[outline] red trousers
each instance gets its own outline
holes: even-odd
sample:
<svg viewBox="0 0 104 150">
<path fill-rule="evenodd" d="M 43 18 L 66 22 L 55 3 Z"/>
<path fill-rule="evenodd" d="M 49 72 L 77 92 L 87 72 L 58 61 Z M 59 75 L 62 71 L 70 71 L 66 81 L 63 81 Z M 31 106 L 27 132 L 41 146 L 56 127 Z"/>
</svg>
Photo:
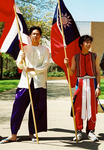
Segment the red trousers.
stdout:
<svg viewBox="0 0 104 150">
<path fill-rule="evenodd" d="M 74 106 L 75 114 L 76 126 L 77 130 L 82 130 L 83 128 L 83 119 L 81 118 L 82 104 L 82 91 L 83 79 L 79 79 L 78 86 L 78 88 L 75 93 L 74 98 L 75 101 Z M 89 130 L 95 130 L 96 119 L 97 107 L 97 101 L 95 97 L 94 99 L 95 95 L 94 83 L 94 79 L 91 79 L 90 83 L 91 89 L 91 103 L 92 115 L 90 119 L 91 120 L 87 120 L 86 131 L 88 134 Z"/>
<path fill-rule="evenodd" d="M 77 110 L 75 114 L 76 126 L 77 131 L 78 130 L 82 130 L 83 128 L 83 119 L 81 119 L 81 112 Z M 87 120 L 86 130 L 87 134 L 90 130 L 95 130 L 95 126 L 96 122 L 93 122 L 91 118 L 90 120 Z"/>
</svg>

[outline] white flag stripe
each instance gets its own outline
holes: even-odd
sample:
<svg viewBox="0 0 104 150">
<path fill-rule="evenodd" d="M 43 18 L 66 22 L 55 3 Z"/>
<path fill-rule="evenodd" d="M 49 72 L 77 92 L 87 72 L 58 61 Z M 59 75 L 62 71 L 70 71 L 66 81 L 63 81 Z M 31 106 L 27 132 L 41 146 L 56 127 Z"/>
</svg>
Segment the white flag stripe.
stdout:
<svg viewBox="0 0 104 150">
<path fill-rule="evenodd" d="M 6 53 L 14 40 L 18 34 L 18 30 L 16 17 L 15 17 L 10 29 L 7 35 L 6 36 L 4 41 L 1 47 L 0 51 L 4 53 Z M 22 23 L 19 18 L 18 16 L 18 18 L 20 29 L 22 41 L 25 45 L 26 44 L 30 45 L 31 43 L 31 42 L 30 38 L 27 34 L 23 33 L 23 27 Z M 18 5 L 14 5 L 16 6 L 16 12 L 20 14 L 22 14 L 17 6 Z M 19 36 L 18 37 L 19 39 Z"/>
<path fill-rule="evenodd" d="M 1 52 L 5 52 L 3 53 L 7 52 L 7 51 L 9 48 L 14 39 L 14 36 L 15 38 L 18 32 L 17 23 L 16 22 L 16 18 L 15 18 L 12 25 L 10 30 L 7 35 L 3 43 L 1 48 Z"/>
</svg>

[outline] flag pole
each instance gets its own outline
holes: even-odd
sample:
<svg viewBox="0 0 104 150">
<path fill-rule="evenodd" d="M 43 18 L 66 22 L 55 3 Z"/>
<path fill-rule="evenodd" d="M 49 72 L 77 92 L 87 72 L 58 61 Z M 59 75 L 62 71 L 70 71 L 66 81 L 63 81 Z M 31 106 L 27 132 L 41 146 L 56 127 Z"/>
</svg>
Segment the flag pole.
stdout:
<svg viewBox="0 0 104 150">
<path fill-rule="evenodd" d="M 67 66 L 67 71 L 69 84 L 69 88 L 71 100 L 72 110 L 73 117 L 75 132 L 76 140 L 78 143 L 77 134 L 76 125 L 75 116 L 73 103 L 72 94 L 71 86 L 70 75 L 68 67 Z M 62 32 L 62 36 L 63 38 L 64 48 L 65 58 L 67 58 L 66 46 L 65 42 L 65 38 L 64 34 L 63 25 L 61 13 L 60 2 L 60 0 L 58 0 L 58 4 L 60 19 Z"/>
<path fill-rule="evenodd" d="M 34 109 L 33 104 L 32 95 L 30 87 L 28 75 L 27 71 L 26 70 L 26 75 L 28 83 L 29 93 L 32 110 L 32 112 L 34 124 L 36 135 L 37 142 L 39 145 L 38 135 L 37 130 L 36 121 Z M 20 31 L 19 27 L 18 18 L 17 16 L 15 4 L 14 5 L 14 10 L 17 24 L 19 37 L 20 38 L 21 50 L 24 52 L 22 40 Z M 26 67 L 26 62 L 24 58 L 24 64 Z"/>
</svg>

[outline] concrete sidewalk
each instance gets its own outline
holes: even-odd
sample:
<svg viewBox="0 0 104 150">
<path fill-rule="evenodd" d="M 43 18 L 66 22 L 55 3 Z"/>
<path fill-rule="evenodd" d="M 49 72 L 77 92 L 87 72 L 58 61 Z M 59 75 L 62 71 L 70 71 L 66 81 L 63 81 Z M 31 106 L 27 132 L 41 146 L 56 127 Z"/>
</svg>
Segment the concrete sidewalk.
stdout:
<svg viewBox="0 0 104 150">
<path fill-rule="evenodd" d="M 73 138 L 75 134 L 74 130 L 74 126 L 73 119 L 70 115 L 71 102 L 70 100 L 68 84 L 66 80 L 49 80 L 48 83 L 48 93 L 47 91 L 48 99 L 47 103 L 48 115 L 48 132 L 43 132 L 38 134 L 39 140 L 39 144 L 31 142 L 28 137 L 28 108 L 27 110 L 23 121 L 20 129 L 18 133 L 18 140 L 19 141 L 6 144 L 0 144 L 0 150 L 17 150 L 17 149 L 21 150 L 25 149 L 26 150 L 35 150 L 33 149 L 40 150 L 79 150 L 104 150 L 104 114 L 102 113 L 98 113 L 97 115 L 97 119 L 96 130 L 95 132 L 98 138 L 99 138 L 99 142 L 95 143 L 87 139 L 87 137 L 85 133 L 85 128 L 86 122 L 84 122 L 83 137 L 83 141 L 78 143 L 72 141 Z M 0 96 L 0 136 L 1 134 L 0 140 L 4 139 L 5 138 L 9 135 L 10 135 L 10 118 L 15 95 L 15 89 L 14 89 L 7 92 L 3 92 Z"/>
</svg>

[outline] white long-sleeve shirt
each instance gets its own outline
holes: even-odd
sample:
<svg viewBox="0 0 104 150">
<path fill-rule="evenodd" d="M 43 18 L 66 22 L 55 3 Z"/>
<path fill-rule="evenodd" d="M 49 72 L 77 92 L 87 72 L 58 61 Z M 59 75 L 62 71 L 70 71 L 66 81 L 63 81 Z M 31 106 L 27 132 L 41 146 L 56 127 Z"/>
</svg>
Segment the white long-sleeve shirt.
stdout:
<svg viewBox="0 0 104 150">
<path fill-rule="evenodd" d="M 26 67 L 27 66 L 31 68 L 33 68 L 36 70 L 34 71 L 28 72 L 29 82 L 29 83 L 31 82 L 31 78 L 35 79 L 34 80 L 34 86 L 35 88 L 39 88 L 41 87 L 46 88 L 47 76 L 47 69 L 49 62 L 49 52 L 48 48 L 47 48 L 44 46 L 40 45 L 36 47 L 35 47 L 31 45 L 27 45 L 29 46 L 24 46 L 24 51 L 26 55 L 25 59 L 26 63 Z M 26 74 L 27 73 L 23 70 L 21 76 L 20 81 L 18 85 L 19 88 L 24 88 L 28 89 L 28 84 Z M 16 61 L 18 68 L 23 69 L 23 65 L 24 64 L 19 63 L 21 62 L 21 56 L 20 56 L 22 52 L 20 51 L 19 55 Z"/>
</svg>

